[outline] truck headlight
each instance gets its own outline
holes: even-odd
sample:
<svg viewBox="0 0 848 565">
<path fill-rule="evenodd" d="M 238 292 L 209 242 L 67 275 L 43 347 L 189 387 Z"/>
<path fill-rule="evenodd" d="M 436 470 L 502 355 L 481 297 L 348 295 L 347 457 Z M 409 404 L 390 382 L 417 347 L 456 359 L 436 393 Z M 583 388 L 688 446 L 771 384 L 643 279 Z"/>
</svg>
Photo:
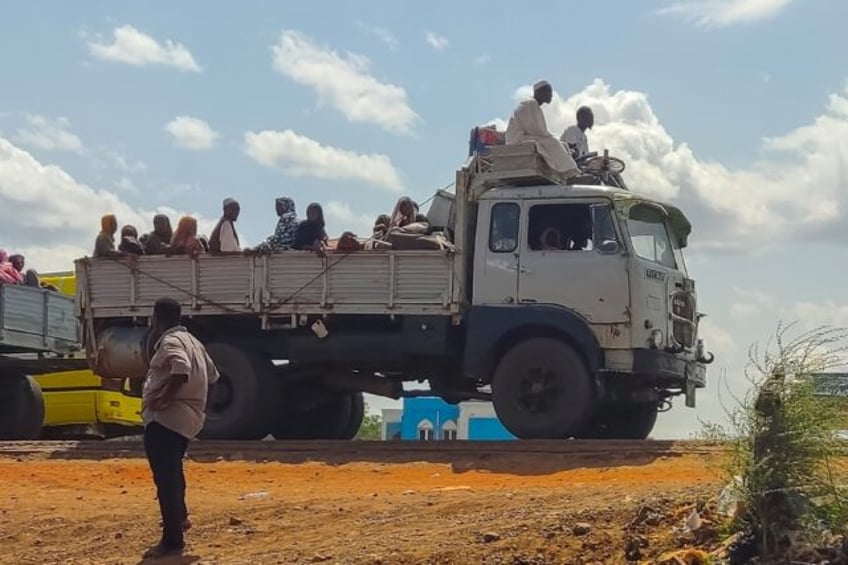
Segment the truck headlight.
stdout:
<svg viewBox="0 0 848 565">
<path fill-rule="evenodd" d="M 662 331 L 657 328 L 650 333 L 649 344 L 652 349 L 657 349 L 661 348 L 664 344 L 664 335 Z"/>
</svg>

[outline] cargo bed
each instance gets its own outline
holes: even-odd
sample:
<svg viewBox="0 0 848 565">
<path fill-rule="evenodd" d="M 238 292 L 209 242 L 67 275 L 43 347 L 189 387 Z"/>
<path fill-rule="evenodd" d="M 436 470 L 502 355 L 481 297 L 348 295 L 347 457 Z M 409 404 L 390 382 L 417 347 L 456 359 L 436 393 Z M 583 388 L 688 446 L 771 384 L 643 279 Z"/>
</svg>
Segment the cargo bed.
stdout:
<svg viewBox="0 0 848 565">
<path fill-rule="evenodd" d="M 259 315 L 265 319 L 303 314 L 450 314 L 458 311 L 455 305 L 460 294 L 455 281 L 455 255 L 448 251 L 365 251 L 346 254 L 332 254 L 322 258 L 311 252 L 289 251 L 270 255 L 254 256 L 233 255 L 217 256 L 204 255 L 194 259 L 183 256 L 169 257 L 160 256 L 129 259 L 81 259 L 76 262 L 77 292 L 77 315 L 84 319 L 143 317 L 151 315 L 154 302 L 161 297 L 171 297 L 181 302 L 186 316 Z"/>
</svg>

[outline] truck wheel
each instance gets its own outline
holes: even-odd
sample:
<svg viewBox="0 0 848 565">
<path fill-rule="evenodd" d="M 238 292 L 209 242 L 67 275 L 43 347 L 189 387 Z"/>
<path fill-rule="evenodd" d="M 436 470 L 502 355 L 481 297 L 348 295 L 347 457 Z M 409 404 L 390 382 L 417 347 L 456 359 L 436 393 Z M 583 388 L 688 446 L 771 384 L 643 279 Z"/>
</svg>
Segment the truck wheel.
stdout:
<svg viewBox="0 0 848 565">
<path fill-rule="evenodd" d="M 206 345 L 207 350 L 218 370 L 220 378 L 211 391 L 211 396 L 207 404 L 206 422 L 199 436 L 204 439 L 241 439 L 267 435 L 270 427 L 268 405 L 277 398 L 266 393 L 274 380 L 269 370 L 270 365 L 251 353 L 235 346 L 219 342 Z"/>
<path fill-rule="evenodd" d="M 587 425 L 584 431 L 578 434 L 579 439 L 629 439 L 638 440 L 645 439 L 649 436 L 655 425 L 658 413 L 658 405 L 650 403 L 628 403 L 626 404 L 616 404 L 604 407 Z"/>
<path fill-rule="evenodd" d="M 360 392 L 348 394 L 351 408 L 347 420 L 341 430 L 339 435 L 339 439 L 350 440 L 354 438 L 358 432 L 364 419 L 365 413 L 365 404 L 363 394 Z"/>
<path fill-rule="evenodd" d="M 557 339 L 540 337 L 527 339 L 512 347 L 504 356 L 498 365 L 492 382 L 493 404 L 499 419 L 512 434 L 523 439 L 556 439 L 569 437 L 581 428 L 594 408 L 595 394 L 591 378 L 582 359 L 569 345 Z"/>
<path fill-rule="evenodd" d="M 308 410 L 297 414 L 289 414 L 281 415 L 273 434 L 276 439 L 348 439 L 352 439 L 358 431 L 364 417 L 364 401 L 362 393 L 356 392 L 335 393 L 327 400 Z"/>
<path fill-rule="evenodd" d="M 44 404 L 41 390 L 34 378 L 27 375 L 21 375 L 10 377 L 5 377 L 0 384 L 0 440 L 34 440 L 39 438 L 42 432 L 45 413 Z"/>
</svg>

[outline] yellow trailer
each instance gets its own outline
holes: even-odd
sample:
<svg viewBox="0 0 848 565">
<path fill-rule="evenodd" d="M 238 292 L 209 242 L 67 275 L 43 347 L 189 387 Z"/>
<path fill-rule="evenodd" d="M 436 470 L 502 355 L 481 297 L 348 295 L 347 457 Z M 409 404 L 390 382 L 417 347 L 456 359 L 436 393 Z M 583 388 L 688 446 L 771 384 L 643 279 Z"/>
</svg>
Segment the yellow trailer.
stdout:
<svg viewBox="0 0 848 565">
<path fill-rule="evenodd" d="M 84 430 L 88 432 L 93 429 L 105 436 L 133 434 L 141 432 L 141 400 L 137 393 L 132 391 L 126 379 L 117 390 L 110 390 L 103 379 L 89 370 L 77 370 L 37 375 L 35 379 L 41 389 L 45 406 L 44 435 L 52 437 L 71 431 Z M 43 283 L 53 285 L 63 294 L 74 296 L 76 291 L 75 277 L 72 272 L 44 274 L 40 278 Z"/>
</svg>

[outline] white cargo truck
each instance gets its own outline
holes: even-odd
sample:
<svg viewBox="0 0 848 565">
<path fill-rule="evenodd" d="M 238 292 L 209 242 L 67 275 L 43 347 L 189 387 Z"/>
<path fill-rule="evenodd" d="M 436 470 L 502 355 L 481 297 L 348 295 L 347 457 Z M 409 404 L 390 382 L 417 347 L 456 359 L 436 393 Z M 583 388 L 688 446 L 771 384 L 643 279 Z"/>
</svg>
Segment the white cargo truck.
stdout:
<svg viewBox="0 0 848 565">
<path fill-rule="evenodd" d="M 604 183 L 605 174 L 588 175 L 588 184 L 568 184 L 551 172 L 532 145 L 494 147 L 485 155 L 475 155 L 456 174 L 455 194 L 438 193 L 428 219 L 448 234 L 454 245 L 448 250 L 379 250 L 322 256 L 296 251 L 257 256 L 143 257 L 137 260 L 83 259 L 77 260 L 77 314 L 82 325 L 87 356 L 93 371 L 105 377 L 144 377 L 147 354 L 146 333 L 154 302 L 165 295 L 182 302 L 188 328 L 205 343 L 224 377 L 214 392 L 203 436 L 215 438 L 259 438 L 270 432 L 279 438 L 350 438 L 357 431 L 363 412 L 362 391 L 394 398 L 423 392 L 403 389 L 404 382 L 428 382 L 431 393 L 455 403 L 467 399 L 491 399 L 502 423 L 519 438 L 645 438 L 651 432 L 658 412 L 671 407 L 671 398 L 681 394 L 689 407 L 695 404 L 696 389 L 705 386 L 705 365 L 712 360 L 699 337 L 695 282 L 688 276 L 682 252 L 690 232 L 690 224 L 678 208 Z"/>
</svg>

